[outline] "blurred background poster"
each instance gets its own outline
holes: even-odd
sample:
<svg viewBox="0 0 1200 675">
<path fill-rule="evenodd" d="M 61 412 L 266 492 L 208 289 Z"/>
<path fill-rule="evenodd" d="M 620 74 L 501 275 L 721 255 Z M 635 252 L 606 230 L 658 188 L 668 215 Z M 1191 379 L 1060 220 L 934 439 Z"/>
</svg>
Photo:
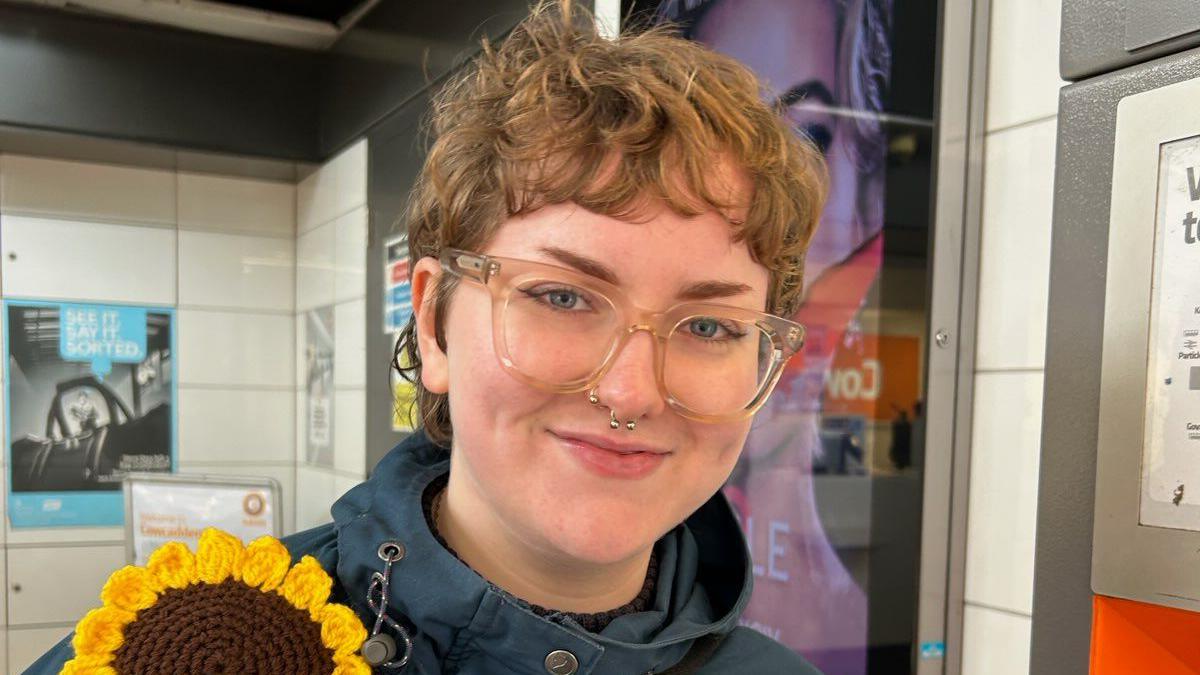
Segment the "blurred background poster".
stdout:
<svg viewBox="0 0 1200 675">
<path fill-rule="evenodd" d="M 333 468 L 334 409 L 335 313 L 333 305 L 311 309 L 306 313 L 305 350 L 305 364 L 307 403 L 305 411 L 307 441 L 306 446 L 306 459 L 310 464 Z"/>
<path fill-rule="evenodd" d="M 911 51 L 911 35 L 896 69 L 892 0 L 667 0 L 657 3 L 652 20 L 675 22 L 685 36 L 739 60 L 763 78 L 766 96 L 795 131 L 823 153 L 830 173 L 830 194 L 806 261 L 806 296 L 794 319 L 807 327 L 806 348 L 788 366 L 773 396 L 757 416 L 742 458 L 725 489 L 740 516 L 754 559 L 755 591 L 742 622 L 805 655 L 827 675 L 909 672 L 919 533 L 925 331 L 924 271 L 927 251 L 929 176 L 926 155 L 933 124 L 927 113 L 889 107 L 895 72 L 909 99 L 931 89 L 905 81 L 903 63 L 929 56 Z M 916 25 L 923 10 L 905 7 L 904 25 Z M 928 34 L 917 42 L 934 44 Z"/>
<path fill-rule="evenodd" d="M 123 521 L 122 477 L 129 472 L 172 472 L 175 462 L 175 381 L 173 352 L 173 309 L 122 305 L 5 301 L 5 320 L 7 443 L 9 450 L 9 516 L 13 527 L 120 525 Z"/>
</svg>

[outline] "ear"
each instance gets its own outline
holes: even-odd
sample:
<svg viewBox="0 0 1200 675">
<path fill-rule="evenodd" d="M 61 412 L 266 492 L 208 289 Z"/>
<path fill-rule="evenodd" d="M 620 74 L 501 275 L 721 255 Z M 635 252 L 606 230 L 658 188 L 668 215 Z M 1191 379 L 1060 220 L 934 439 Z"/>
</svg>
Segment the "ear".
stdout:
<svg viewBox="0 0 1200 675">
<path fill-rule="evenodd" d="M 432 257 L 425 257 L 417 261 L 411 272 L 410 279 L 414 314 L 416 322 L 416 334 L 421 360 L 421 381 L 426 390 L 435 394 L 445 394 L 448 390 L 448 360 L 445 352 L 438 344 L 436 339 L 435 318 L 436 290 L 442 271 L 439 261 Z"/>
</svg>

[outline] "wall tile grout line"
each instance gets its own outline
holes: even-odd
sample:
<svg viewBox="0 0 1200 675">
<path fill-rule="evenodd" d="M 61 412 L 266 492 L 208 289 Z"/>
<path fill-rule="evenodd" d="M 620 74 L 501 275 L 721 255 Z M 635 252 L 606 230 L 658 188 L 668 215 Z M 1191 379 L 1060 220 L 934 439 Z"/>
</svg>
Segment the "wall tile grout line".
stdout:
<svg viewBox="0 0 1200 675">
<path fill-rule="evenodd" d="M 1039 117 L 986 130 L 985 135 L 986 137 L 1037 125 L 1048 121 L 1057 120 L 1057 111 L 1055 114 Z"/>
<path fill-rule="evenodd" d="M 964 600 L 964 605 L 996 612 L 1020 618 L 1031 620 L 1033 614 L 997 606 L 991 604 L 968 600 Z"/>
</svg>

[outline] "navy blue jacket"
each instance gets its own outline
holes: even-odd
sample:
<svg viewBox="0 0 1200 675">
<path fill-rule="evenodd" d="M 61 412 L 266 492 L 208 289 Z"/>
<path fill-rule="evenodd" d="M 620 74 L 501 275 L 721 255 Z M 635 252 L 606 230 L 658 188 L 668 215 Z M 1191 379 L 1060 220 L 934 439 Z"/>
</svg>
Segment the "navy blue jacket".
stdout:
<svg viewBox="0 0 1200 675">
<path fill-rule="evenodd" d="M 652 609 L 617 618 L 599 633 L 588 633 L 565 615 L 537 616 L 525 603 L 484 580 L 440 545 L 430 531 L 422 510 L 422 494 L 431 481 L 449 471 L 448 455 L 417 433 L 395 448 L 380 462 L 371 478 L 349 491 L 331 508 L 334 522 L 284 539 L 294 558 L 312 554 L 335 578 L 334 600 L 352 606 L 370 630 L 375 618 L 365 602 L 372 573 L 383 570 L 376 551 L 384 541 L 403 542 L 406 556 L 393 567 L 388 614 L 415 627 L 413 657 L 402 675 L 546 675 L 546 655 L 557 650 L 569 650 L 579 663 L 576 675 L 636 675 L 661 673 L 679 662 L 696 645 L 723 637 L 697 675 L 777 674 L 820 675 L 814 668 L 787 648 L 737 623 L 751 593 L 752 570 L 745 541 L 727 502 L 720 493 L 656 544 L 660 571 Z M 73 655 L 66 639 L 26 671 L 27 675 L 50 675 Z"/>
</svg>

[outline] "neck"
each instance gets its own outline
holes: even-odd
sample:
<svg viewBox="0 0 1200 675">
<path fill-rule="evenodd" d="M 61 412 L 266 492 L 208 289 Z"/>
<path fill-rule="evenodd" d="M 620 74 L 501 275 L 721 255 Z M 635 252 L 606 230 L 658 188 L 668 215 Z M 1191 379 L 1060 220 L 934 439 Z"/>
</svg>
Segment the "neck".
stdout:
<svg viewBox="0 0 1200 675">
<path fill-rule="evenodd" d="M 521 537 L 501 518 L 490 509 L 465 482 L 462 472 L 451 470 L 448 486 L 440 497 L 435 526 L 440 534 L 463 561 L 486 580 L 529 603 L 558 611 L 586 614 L 608 611 L 630 603 L 641 591 L 645 582 L 651 549 L 646 550 L 629 559 L 609 564 L 594 564 L 571 559 L 547 543 L 542 545 L 532 544 Z"/>
</svg>

